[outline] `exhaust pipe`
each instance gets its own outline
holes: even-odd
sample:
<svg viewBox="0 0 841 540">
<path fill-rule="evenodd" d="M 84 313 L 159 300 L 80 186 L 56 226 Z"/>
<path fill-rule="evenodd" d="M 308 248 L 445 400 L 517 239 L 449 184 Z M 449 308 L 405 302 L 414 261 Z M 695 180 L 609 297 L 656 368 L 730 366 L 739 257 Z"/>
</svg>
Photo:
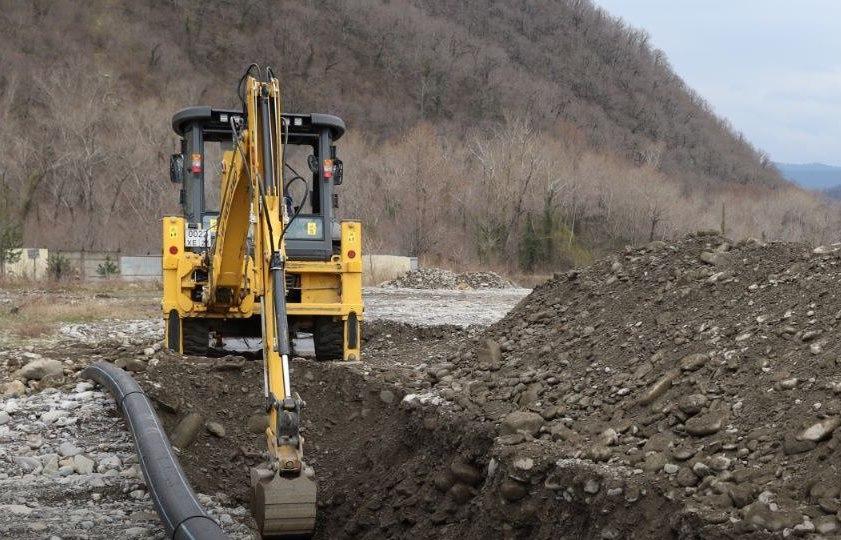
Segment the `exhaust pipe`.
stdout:
<svg viewBox="0 0 841 540">
<path fill-rule="evenodd" d="M 230 540 L 230 538 L 213 519 L 208 516 L 197 500 L 196 496 L 172 451 L 168 438 L 148 399 L 140 387 L 127 372 L 108 363 L 98 362 L 84 369 L 80 375 L 85 378 L 92 380 L 107 388 L 116 401 L 117 407 L 122 413 L 133 436 L 141 468 L 157 512 L 166 529 L 168 537 L 173 540 Z"/>
</svg>

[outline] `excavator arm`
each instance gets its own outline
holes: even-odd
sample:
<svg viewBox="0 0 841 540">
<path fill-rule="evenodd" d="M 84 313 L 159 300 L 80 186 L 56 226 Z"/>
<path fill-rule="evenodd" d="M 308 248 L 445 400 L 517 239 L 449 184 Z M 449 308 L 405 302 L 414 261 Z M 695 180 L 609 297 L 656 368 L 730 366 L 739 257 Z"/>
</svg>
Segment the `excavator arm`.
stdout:
<svg viewBox="0 0 841 540">
<path fill-rule="evenodd" d="M 269 462 L 252 471 L 255 517 L 264 537 L 303 535 L 311 533 L 315 523 L 316 487 L 313 471 L 303 461 L 303 441 L 299 431 L 301 400 L 292 390 L 289 369 L 290 346 L 286 307 L 284 234 L 289 218 L 285 211 L 282 175 L 284 126 L 282 118 L 279 81 L 268 71 L 264 80 L 258 80 L 248 72 L 242 84 L 245 118 L 230 118 L 234 149 L 225 151 L 216 238 L 208 254 L 209 268 L 205 302 L 209 310 L 228 311 L 242 307 L 240 303 L 253 296 L 261 301 L 264 372 L 264 391 L 268 421 L 266 432 Z M 249 245 L 249 232 L 253 238 L 253 247 Z"/>
</svg>

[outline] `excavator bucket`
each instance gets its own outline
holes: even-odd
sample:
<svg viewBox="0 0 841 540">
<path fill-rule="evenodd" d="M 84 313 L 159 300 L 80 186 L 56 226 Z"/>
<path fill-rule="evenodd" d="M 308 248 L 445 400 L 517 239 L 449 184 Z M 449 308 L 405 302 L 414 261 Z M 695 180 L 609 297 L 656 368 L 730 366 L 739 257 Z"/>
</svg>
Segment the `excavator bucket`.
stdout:
<svg viewBox="0 0 841 540">
<path fill-rule="evenodd" d="M 309 537 L 314 530 L 316 514 L 316 482 L 311 468 L 304 467 L 304 471 L 296 476 L 286 476 L 268 469 L 251 469 L 251 481 L 253 489 L 253 514 L 263 538 L 294 538 Z"/>
</svg>

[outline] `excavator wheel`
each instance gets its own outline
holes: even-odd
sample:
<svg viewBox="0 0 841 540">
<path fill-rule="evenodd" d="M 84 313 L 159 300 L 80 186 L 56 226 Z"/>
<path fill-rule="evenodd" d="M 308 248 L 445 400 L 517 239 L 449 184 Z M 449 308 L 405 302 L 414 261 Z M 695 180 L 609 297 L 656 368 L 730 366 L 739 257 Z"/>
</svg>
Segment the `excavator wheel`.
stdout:
<svg viewBox="0 0 841 540">
<path fill-rule="evenodd" d="M 315 317 L 313 328 L 313 338 L 316 360 L 321 361 L 335 361 L 343 359 L 344 351 L 344 323 L 341 319 L 335 320 L 331 317 Z"/>
<path fill-rule="evenodd" d="M 197 356 L 207 356 L 209 349 L 209 326 L 206 321 L 200 319 L 184 318 L 182 321 L 182 338 L 183 354 Z"/>
</svg>

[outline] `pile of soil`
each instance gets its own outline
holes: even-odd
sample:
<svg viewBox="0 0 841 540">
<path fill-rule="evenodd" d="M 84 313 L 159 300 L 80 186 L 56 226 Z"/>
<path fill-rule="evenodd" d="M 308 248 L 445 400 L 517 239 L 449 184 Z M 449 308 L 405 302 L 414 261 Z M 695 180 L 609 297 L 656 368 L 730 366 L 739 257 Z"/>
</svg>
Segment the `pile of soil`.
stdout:
<svg viewBox="0 0 841 540">
<path fill-rule="evenodd" d="M 667 529 L 685 532 L 687 525 L 703 537 L 772 531 L 837 535 L 841 516 L 841 342 L 837 339 L 841 314 L 841 250 L 783 243 L 731 242 L 719 236 L 699 233 L 672 244 L 657 241 L 641 249 L 628 249 L 584 269 L 556 276 L 521 302 L 508 316 L 425 367 L 429 394 L 445 400 L 444 408 L 462 413 L 475 422 L 498 425 L 494 453 L 509 449 L 521 474 L 509 477 L 501 497 L 540 498 L 549 493 L 574 500 L 583 481 L 584 498 L 609 497 L 628 507 L 655 496 L 679 507 Z M 563 478 L 572 461 L 591 469 L 592 477 L 570 483 Z M 601 529 L 602 538 L 622 531 L 611 524 Z"/>
<path fill-rule="evenodd" d="M 431 267 L 414 270 L 392 280 L 381 284 L 382 287 L 397 288 L 426 289 L 458 289 L 462 290 L 479 289 L 501 289 L 513 287 L 516 285 L 494 272 L 486 271 L 457 273 L 449 270 Z"/>
<path fill-rule="evenodd" d="M 547 468 L 546 454 L 498 443 L 496 425 L 440 405 L 440 398 L 422 391 L 429 388 L 426 359 L 446 356 L 456 341 L 471 341 L 478 331 L 453 327 L 415 327 L 389 322 L 372 322 L 366 332 L 366 363 L 322 363 L 300 358 L 293 360 L 293 383 L 306 402 L 302 420 L 306 459 L 317 471 L 319 506 L 315 538 L 484 538 L 599 537 L 634 528 L 633 538 L 669 537 L 670 521 L 679 507 L 658 494 L 646 495 L 646 488 L 620 475 L 596 471 L 576 460 L 560 461 L 551 481 L 564 486 L 565 492 L 528 481 L 529 476 Z M 249 501 L 248 470 L 263 459 L 264 437 L 249 428 L 262 414 L 262 362 L 233 357 L 210 359 L 160 353 L 137 378 L 152 397 L 170 433 L 189 412 L 200 412 L 206 421 L 217 422 L 225 429 L 222 437 L 203 429 L 192 443 L 179 449 L 179 458 L 195 488 L 203 493 L 225 493 L 237 502 Z M 616 498 L 617 489 L 631 500 L 645 499 L 636 505 Z"/>
</svg>

